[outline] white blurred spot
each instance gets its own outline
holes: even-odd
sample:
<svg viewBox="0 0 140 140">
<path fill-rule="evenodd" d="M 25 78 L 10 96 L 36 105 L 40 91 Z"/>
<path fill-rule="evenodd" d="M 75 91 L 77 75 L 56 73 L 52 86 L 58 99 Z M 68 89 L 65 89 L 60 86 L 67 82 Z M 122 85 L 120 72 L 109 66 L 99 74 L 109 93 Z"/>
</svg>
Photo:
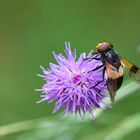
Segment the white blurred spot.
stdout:
<svg viewBox="0 0 140 140">
<path fill-rule="evenodd" d="M 140 45 L 138 45 L 137 48 L 137 52 L 140 53 Z"/>
</svg>

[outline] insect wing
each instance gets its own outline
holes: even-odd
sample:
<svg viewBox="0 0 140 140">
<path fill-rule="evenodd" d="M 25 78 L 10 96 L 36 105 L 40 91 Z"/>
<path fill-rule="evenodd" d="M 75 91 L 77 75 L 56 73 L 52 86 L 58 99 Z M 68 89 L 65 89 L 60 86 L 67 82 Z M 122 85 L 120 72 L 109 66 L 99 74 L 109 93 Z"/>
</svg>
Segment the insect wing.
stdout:
<svg viewBox="0 0 140 140">
<path fill-rule="evenodd" d="M 121 62 L 125 67 L 128 71 L 129 72 L 129 76 L 136 81 L 140 83 L 140 68 L 138 67 L 134 64 L 122 57 L 120 57 L 120 60 Z"/>
</svg>

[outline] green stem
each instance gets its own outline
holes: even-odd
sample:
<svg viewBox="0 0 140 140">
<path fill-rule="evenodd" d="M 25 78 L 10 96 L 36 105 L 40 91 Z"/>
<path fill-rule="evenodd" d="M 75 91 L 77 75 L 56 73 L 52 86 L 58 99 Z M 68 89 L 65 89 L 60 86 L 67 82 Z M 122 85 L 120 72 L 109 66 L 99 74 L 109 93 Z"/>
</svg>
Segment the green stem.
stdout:
<svg viewBox="0 0 140 140">
<path fill-rule="evenodd" d="M 127 96 L 134 93 L 135 91 L 140 90 L 140 85 L 134 82 L 131 82 L 129 83 L 124 86 L 117 92 L 115 104 L 122 99 Z M 94 115 L 95 113 L 96 118 L 104 111 L 100 109 L 99 110 L 95 110 Z M 109 103 L 110 103 L 110 99 L 105 99 L 104 102 Z M 103 108 L 106 108 L 108 106 L 102 105 Z"/>
<path fill-rule="evenodd" d="M 122 140 L 124 137 L 138 129 L 140 129 L 140 113 L 133 115 L 127 118 L 123 121 L 121 122 L 111 131 L 109 133 L 105 138 L 104 140 L 117 140 L 115 139 L 119 140 Z"/>
<path fill-rule="evenodd" d="M 51 121 L 50 120 L 43 118 L 39 118 L 41 119 L 30 120 L 19 122 L 11 124 L 5 125 L 0 127 L 0 137 L 3 136 L 25 131 L 34 129 L 47 127 L 51 127 L 55 125 L 61 125 L 62 122 L 60 121 L 53 121 L 55 120 Z M 137 84 L 133 82 L 130 83 L 121 88 L 117 93 L 116 102 L 129 95 L 129 94 L 133 94 L 136 91 L 140 89 L 140 86 Z M 104 111 L 102 110 L 95 110 L 94 114 L 95 114 L 96 118 L 97 117 Z M 71 125 L 71 124 L 73 121 L 69 121 L 72 119 L 68 119 L 70 120 L 66 122 L 67 121 L 63 122 L 67 125 Z M 105 102 L 110 103 L 110 100 L 108 99 L 106 99 Z M 104 105 L 101 107 L 106 108 L 106 106 Z M 79 121 L 80 120 L 76 120 L 78 123 Z M 89 120 L 87 117 L 86 120 Z M 74 121 L 75 122 L 75 119 Z"/>
</svg>

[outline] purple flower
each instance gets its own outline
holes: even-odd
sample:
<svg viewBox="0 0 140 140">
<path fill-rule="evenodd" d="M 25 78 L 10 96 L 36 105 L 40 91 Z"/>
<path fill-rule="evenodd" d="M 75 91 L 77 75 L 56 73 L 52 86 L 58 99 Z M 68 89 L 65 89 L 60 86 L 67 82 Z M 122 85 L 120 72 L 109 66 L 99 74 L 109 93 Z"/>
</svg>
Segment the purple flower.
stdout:
<svg viewBox="0 0 140 140">
<path fill-rule="evenodd" d="M 90 58 L 92 57 L 91 53 L 87 56 L 83 53 L 81 54 L 78 60 L 76 60 L 76 51 L 75 49 L 73 53 L 71 50 L 69 41 L 68 43 L 67 41 L 65 45 L 66 46 L 65 53 L 66 53 L 66 57 L 61 54 L 56 55 L 54 52 L 53 54 L 58 64 L 49 63 L 50 69 L 47 70 L 41 66 L 44 75 L 37 74 L 40 76 L 45 80 L 45 83 L 42 88 L 37 90 L 42 92 L 41 98 L 43 98 L 37 103 L 39 103 L 46 100 L 50 102 L 49 103 L 55 100 L 56 101 L 54 111 L 52 112 L 57 112 L 62 106 L 64 109 L 64 118 L 68 113 L 72 113 L 79 114 L 82 119 L 83 119 L 86 112 L 90 112 L 89 113 L 92 119 L 94 119 L 94 114 L 93 116 L 92 110 L 97 108 L 101 108 L 100 103 L 105 103 L 102 101 L 106 96 L 107 89 L 106 84 L 106 80 L 102 80 L 102 68 L 98 70 L 92 71 L 101 65 L 103 64 L 99 61 L 95 60 L 89 61 L 83 59 L 88 57 Z"/>
</svg>

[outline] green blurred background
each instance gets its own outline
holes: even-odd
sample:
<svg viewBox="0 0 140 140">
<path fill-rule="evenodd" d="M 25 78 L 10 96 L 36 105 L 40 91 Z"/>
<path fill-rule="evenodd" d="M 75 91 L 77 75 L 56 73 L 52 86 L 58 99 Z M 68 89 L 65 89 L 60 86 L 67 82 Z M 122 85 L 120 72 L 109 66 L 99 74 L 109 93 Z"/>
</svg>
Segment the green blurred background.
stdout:
<svg viewBox="0 0 140 140">
<path fill-rule="evenodd" d="M 91 140 L 96 139 L 100 140 L 110 133 L 110 130 L 115 129 L 119 122 L 140 112 L 139 104 L 140 102 L 140 90 L 117 103 L 113 107 L 113 109 L 108 109 L 95 121 L 84 121 L 77 124 L 76 120 L 71 124 L 68 119 L 60 120 L 60 114 L 52 115 L 51 111 L 52 111 L 54 104 L 47 104 L 47 102 L 36 104 L 36 103 L 40 98 L 40 93 L 35 92 L 34 89 L 42 87 L 43 80 L 35 75 L 41 72 L 39 65 L 45 66 L 47 69 L 49 61 L 55 62 L 51 51 L 60 52 L 64 52 L 64 41 L 71 41 L 72 48 L 77 48 L 78 56 L 82 51 L 87 53 L 94 48 L 97 43 L 104 40 L 111 42 L 118 53 L 129 59 L 133 62 L 140 66 L 140 0 L 120 0 L 116 1 L 110 0 L 69 0 L 71 1 L 63 0 L 1 0 L 0 3 L 0 125 L 3 126 L 19 122 L 41 118 L 46 118 L 46 122 L 54 124 L 49 127 L 41 128 L 40 127 L 32 130 L 28 130 L 0 136 L 0 140 L 41 140 L 54 139 L 58 140 L 87 139 Z M 140 139 L 140 129 L 137 130 L 123 138 L 128 140 L 135 139 Z M 57 135 L 56 133 L 59 129 L 64 127 L 69 126 L 63 129 Z"/>
</svg>

